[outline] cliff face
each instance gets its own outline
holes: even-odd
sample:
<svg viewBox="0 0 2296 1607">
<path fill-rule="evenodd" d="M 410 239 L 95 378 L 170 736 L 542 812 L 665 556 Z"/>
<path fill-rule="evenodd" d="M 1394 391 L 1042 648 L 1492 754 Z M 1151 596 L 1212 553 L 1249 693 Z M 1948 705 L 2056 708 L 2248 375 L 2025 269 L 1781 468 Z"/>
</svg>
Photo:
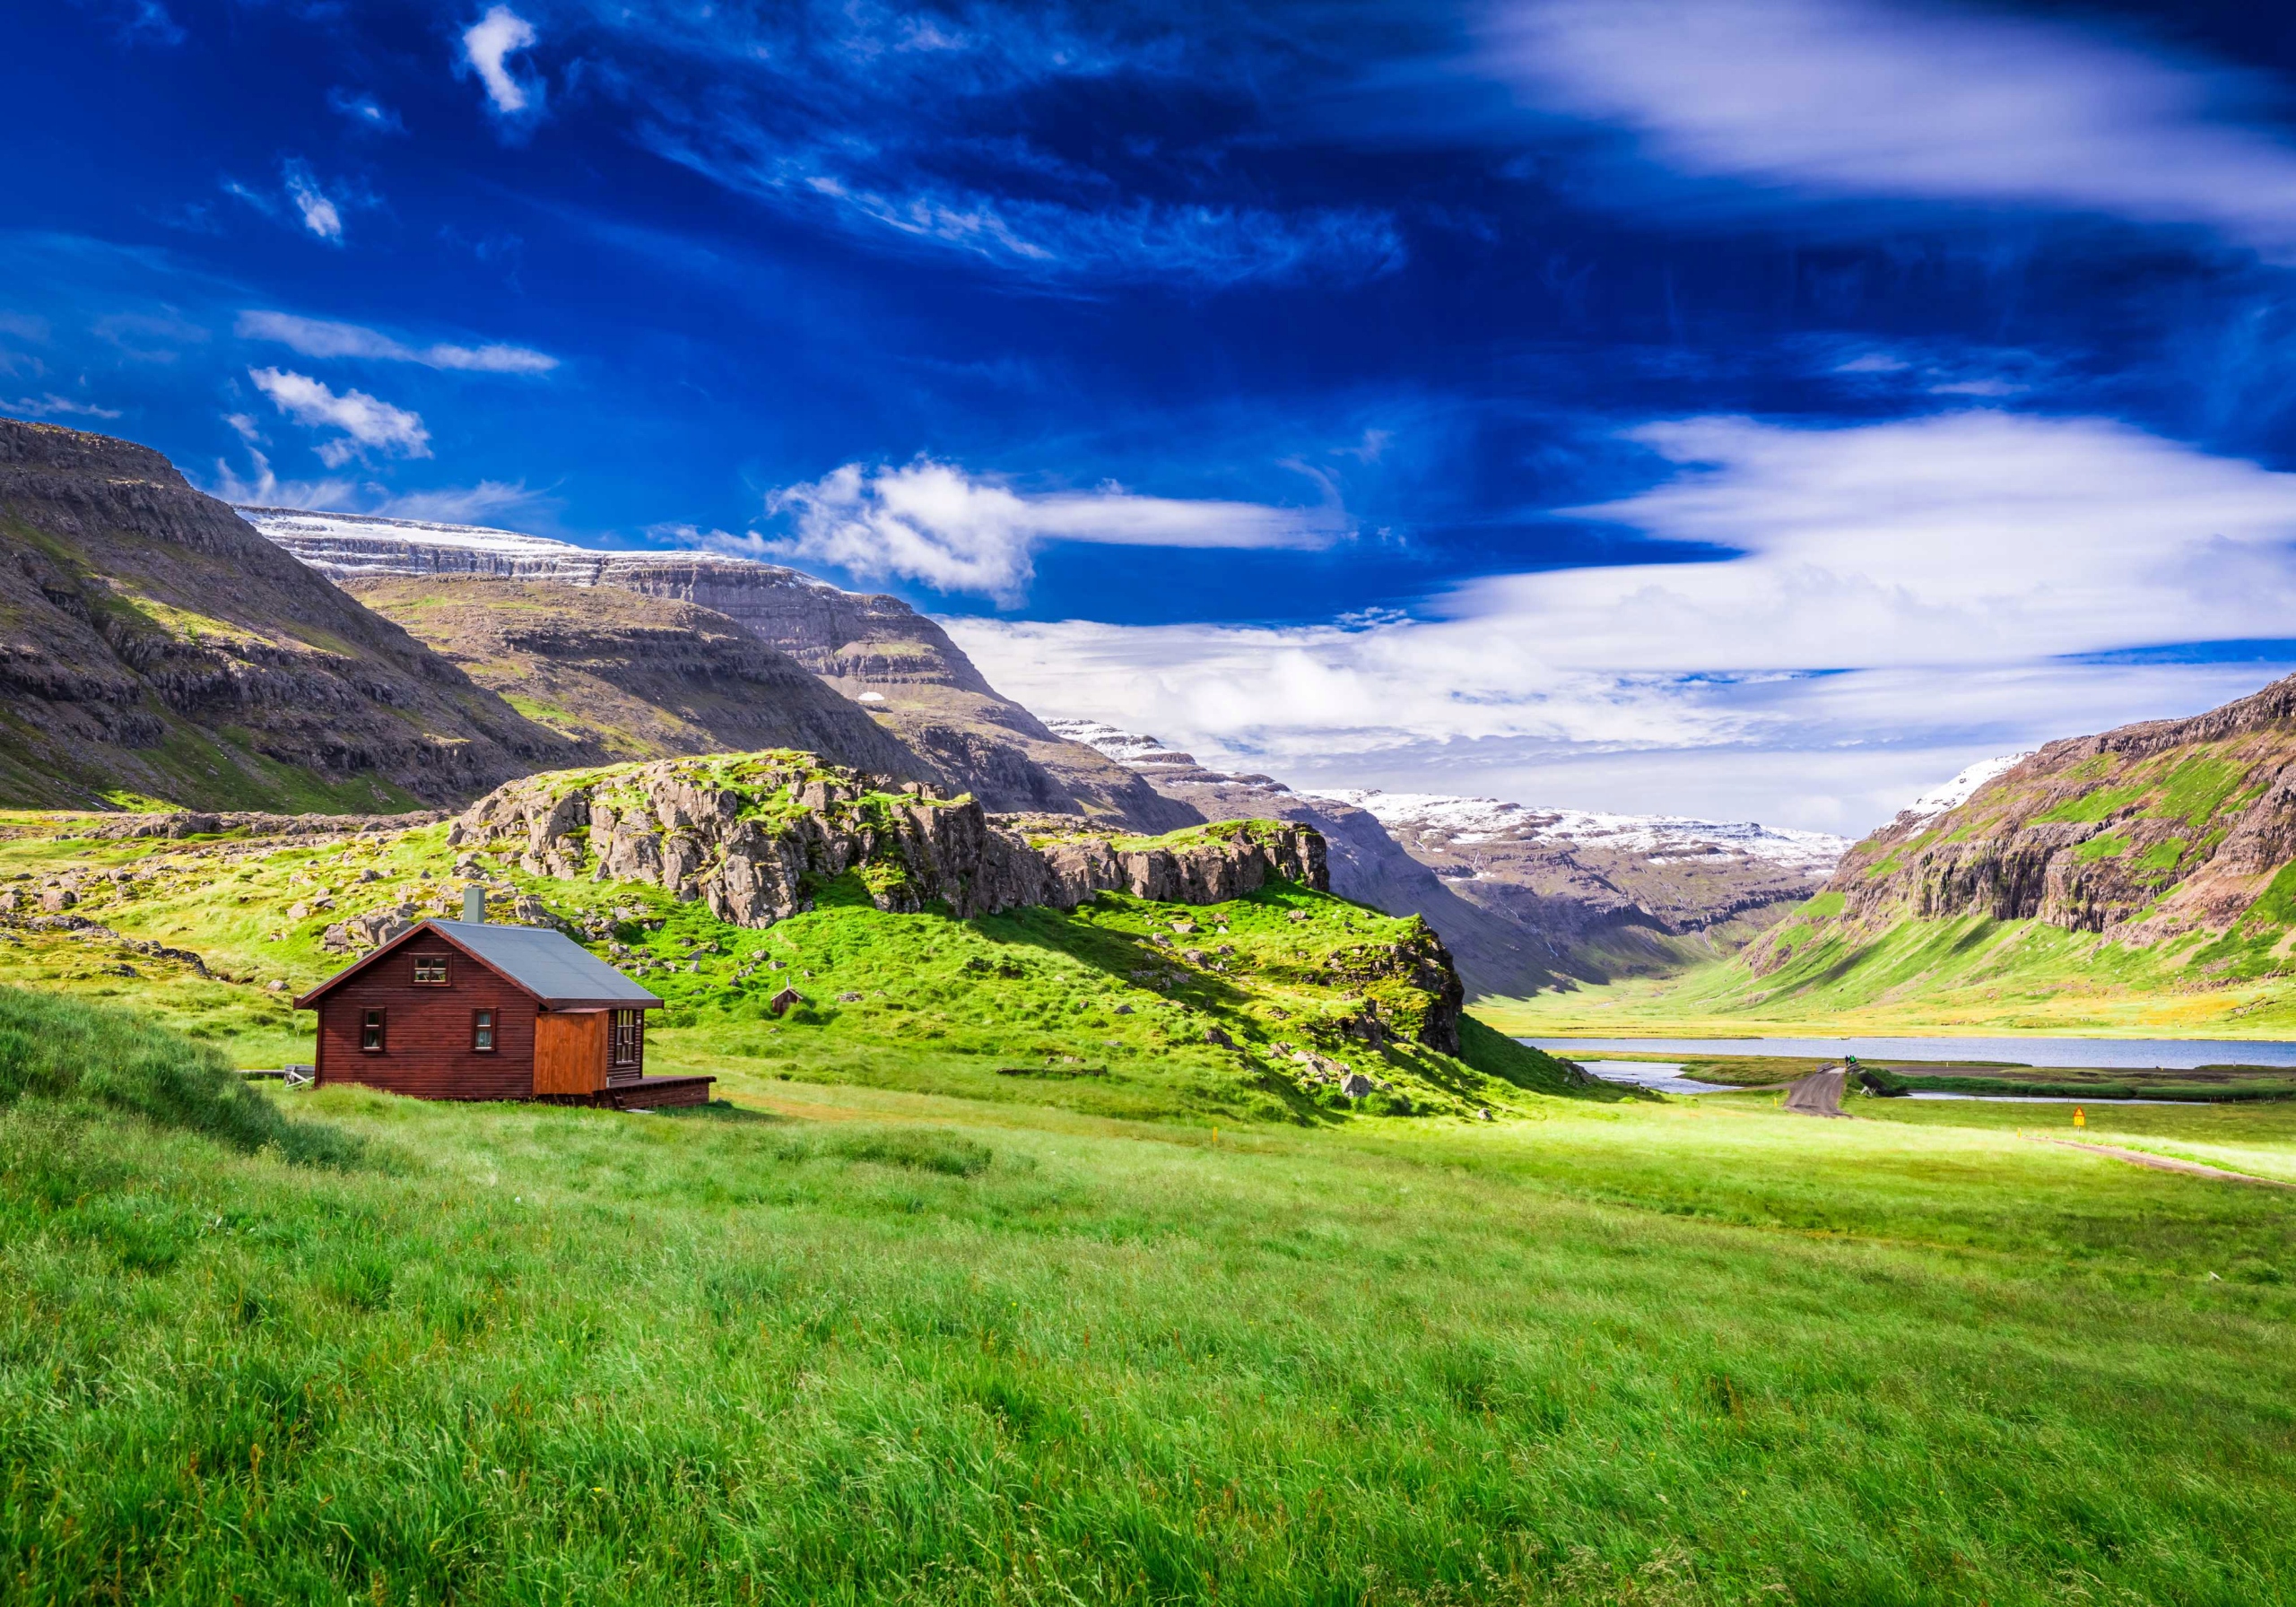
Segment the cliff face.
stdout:
<svg viewBox="0 0 2296 1607">
<path fill-rule="evenodd" d="M 1757 976 L 1769 974 L 1825 940 L 1874 936 L 1904 922 L 1983 916 L 1997 921 L 2034 921 L 2140 948 L 2196 933 L 2239 935 L 2275 953 L 2296 913 L 2288 906 L 2296 854 L 2296 676 L 2220 708 L 2191 718 L 2147 722 L 2051 743 L 1987 781 L 1956 806 L 1907 812 L 1853 848 L 1802 919 L 1748 952 Z M 2253 972 L 2256 956 L 2224 956 Z"/>
<path fill-rule="evenodd" d="M 345 584 L 387 576 L 470 576 L 615 588 L 704 608 L 731 619 L 768 647 L 787 655 L 847 698 L 863 701 L 907 747 L 992 810 L 1083 813 L 1154 832 L 1200 822 L 1200 817 L 1090 748 L 1062 739 L 1024 708 L 997 693 L 938 625 L 894 597 L 848 593 L 785 567 L 704 553 L 607 553 L 506 531 L 252 507 L 242 511 L 265 534 L 317 570 Z"/>
<path fill-rule="evenodd" d="M 878 908 L 909 914 L 940 902 L 960 919 L 1028 904 L 1070 908 L 1108 890 L 1168 902 L 1212 905 L 1246 895 L 1278 876 L 1327 891 L 1322 843 L 1313 832 L 1268 823 L 1231 822 L 1178 842 L 1135 842 L 1084 833 L 1046 834 L 1042 816 L 1026 821 L 1027 831 L 990 818 L 971 797 L 951 800 L 932 788 L 822 764 L 811 755 L 778 751 L 558 773 L 510 783 L 470 807 L 449 832 L 452 847 L 510 848 L 531 874 L 646 883 L 706 904 L 718 919 L 763 927 L 809 908 L 822 885 L 855 872 Z"/>
<path fill-rule="evenodd" d="M 277 550 L 222 504 L 193 490 L 161 456 L 123 440 L 0 419 L 0 800 L 17 804 L 101 805 L 107 795 L 135 793 L 199 807 L 349 806 L 459 802 L 573 751 L 423 647 Z"/>
<path fill-rule="evenodd" d="M 345 589 L 456 664 L 477 682 L 580 746 L 584 763 L 773 748 L 804 749 L 845 764 L 909 780 L 945 780 L 864 710 L 721 612 L 608 586 L 578 586 L 560 582 L 448 577 L 349 578 Z"/>
</svg>

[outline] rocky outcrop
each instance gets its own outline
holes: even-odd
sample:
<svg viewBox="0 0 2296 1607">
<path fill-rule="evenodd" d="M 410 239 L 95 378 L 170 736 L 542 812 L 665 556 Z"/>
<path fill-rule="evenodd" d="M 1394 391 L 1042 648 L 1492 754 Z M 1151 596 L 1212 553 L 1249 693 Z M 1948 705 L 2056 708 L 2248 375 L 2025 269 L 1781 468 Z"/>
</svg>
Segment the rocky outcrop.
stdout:
<svg viewBox="0 0 2296 1607">
<path fill-rule="evenodd" d="M 1024 708 L 996 692 L 939 624 L 893 596 L 849 593 L 784 566 L 704 552 L 604 552 L 517 533 L 425 522 L 252 507 L 239 510 L 265 534 L 317 570 L 348 586 L 391 576 L 461 576 L 617 589 L 704 609 L 730 619 L 767 647 L 787 655 L 839 693 L 865 704 L 893 736 L 990 810 L 1078 812 L 1152 833 L 1202 823 L 1200 815 L 1088 746 L 1063 739 Z"/>
<path fill-rule="evenodd" d="M 1779 931 L 1747 953 L 1756 975 L 1768 975 L 1830 936 L 1874 936 L 1905 920 L 2031 920 L 2139 945 L 2196 931 L 2222 934 L 2240 925 L 2268 942 L 2287 923 L 2284 911 L 2264 911 L 2262 895 L 2296 856 L 2296 676 L 2190 719 L 2151 721 L 2051 743 L 1996 773 L 1952 808 L 1910 809 L 1852 849 L 1822 892 L 1812 918 Z"/>
<path fill-rule="evenodd" d="M 415 800 L 458 804 L 507 777 L 553 761 L 566 745 L 266 542 L 221 502 L 195 491 L 161 456 L 127 441 L 5 419 L 0 422 L 0 803 L 102 806 L 105 793 L 127 790 L 199 807 L 258 804 L 333 790 L 352 805 Z"/>
<path fill-rule="evenodd" d="M 1077 830 L 1074 818 L 1057 821 L 1065 834 L 1044 831 L 1047 818 L 993 819 L 971 796 L 949 797 L 927 784 L 900 783 L 781 751 L 545 775 L 507 785 L 474 805 L 449 829 L 452 846 L 509 851 L 529 873 L 657 885 L 736 925 L 764 926 L 808 908 L 822 886 L 854 873 L 878 908 L 906 913 L 943 906 L 960 919 L 1029 904 L 1070 908 L 1108 890 L 1170 902 L 1209 904 L 1242 897 L 1280 876 L 1323 890 L 1329 885 L 1321 838 L 1309 830 L 1265 822 L 1232 822 L 1180 840 L 1137 842 Z"/>
</svg>

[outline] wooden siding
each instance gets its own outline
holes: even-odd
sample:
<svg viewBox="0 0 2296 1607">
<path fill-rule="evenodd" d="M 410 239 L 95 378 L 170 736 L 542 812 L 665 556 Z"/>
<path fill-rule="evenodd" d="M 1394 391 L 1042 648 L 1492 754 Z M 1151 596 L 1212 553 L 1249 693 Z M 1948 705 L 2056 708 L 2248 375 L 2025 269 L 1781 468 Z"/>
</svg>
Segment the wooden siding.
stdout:
<svg viewBox="0 0 2296 1607">
<path fill-rule="evenodd" d="M 535 1022 L 532 1090 L 535 1095 L 591 1094 L 604 1090 L 607 1082 L 607 1043 L 611 1013 L 602 1010 L 542 1012 Z"/>
<path fill-rule="evenodd" d="M 607 1085 L 617 1087 L 641 1081 L 644 1076 L 644 1067 L 647 1015 L 643 1010 L 633 1010 L 627 1012 L 636 1017 L 636 1055 L 630 1064 L 620 1066 L 613 1064 L 610 1055 L 607 1064 Z M 622 1012 L 608 1012 L 609 1021 Z M 609 1029 L 609 1047 L 613 1033 Z"/>
<path fill-rule="evenodd" d="M 316 1075 L 320 1083 L 358 1083 L 417 1097 L 437 1099 L 521 1099 L 532 1097 L 536 1008 L 532 996 L 465 955 L 454 955 L 446 986 L 413 982 L 417 944 L 386 956 L 319 1002 Z M 360 1049 L 363 1012 L 378 1007 L 386 1012 L 386 1047 L 379 1055 Z M 482 1054 L 472 1049 L 473 1016 L 480 1009 L 495 1012 L 494 1052 Z"/>
</svg>

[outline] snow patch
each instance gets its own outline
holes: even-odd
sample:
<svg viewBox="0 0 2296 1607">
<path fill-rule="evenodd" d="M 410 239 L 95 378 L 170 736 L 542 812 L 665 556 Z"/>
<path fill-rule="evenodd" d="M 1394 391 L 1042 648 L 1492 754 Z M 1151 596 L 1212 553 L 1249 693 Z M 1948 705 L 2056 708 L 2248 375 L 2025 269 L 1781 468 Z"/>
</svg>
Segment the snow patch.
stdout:
<svg viewBox="0 0 2296 1607">
<path fill-rule="evenodd" d="M 2037 751 L 2031 750 L 1994 757 L 1969 766 L 1948 781 L 1917 798 L 1904 812 L 1921 822 L 1932 820 L 1965 803 L 1987 783 L 2008 771 Z"/>
<path fill-rule="evenodd" d="M 799 571 L 735 556 L 687 548 L 608 552 L 504 529 L 377 516 L 241 506 L 233 510 L 271 541 L 333 580 L 389 575 L 466 574 L 596 586 L 612 571 L 666 560 L 696 560 L 715 568 L 756 570 L 779 583 L 838 594 L 841 589 Z"/>
</svg>

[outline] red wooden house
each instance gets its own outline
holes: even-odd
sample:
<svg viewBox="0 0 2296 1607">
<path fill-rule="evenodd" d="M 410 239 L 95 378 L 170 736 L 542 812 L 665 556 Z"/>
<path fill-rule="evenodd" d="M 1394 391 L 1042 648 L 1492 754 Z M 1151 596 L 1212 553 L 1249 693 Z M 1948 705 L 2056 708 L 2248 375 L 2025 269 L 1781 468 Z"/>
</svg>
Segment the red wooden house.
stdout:
<svg viewBox="0 0 2296 1607">
<path fill-rule="evenodd" d="M 713 1078 L 645 1075 L 645 1013 L 664 1002 L 557 931 L 466 921 L 426 920 L 354 962 L 295 1002 L 318 1013 L 316 1081 L 362 1084 L 421 1098 L 449 1099 L 539 1099 L 641 1109 L 707 1103 Z"/>
</svg>

